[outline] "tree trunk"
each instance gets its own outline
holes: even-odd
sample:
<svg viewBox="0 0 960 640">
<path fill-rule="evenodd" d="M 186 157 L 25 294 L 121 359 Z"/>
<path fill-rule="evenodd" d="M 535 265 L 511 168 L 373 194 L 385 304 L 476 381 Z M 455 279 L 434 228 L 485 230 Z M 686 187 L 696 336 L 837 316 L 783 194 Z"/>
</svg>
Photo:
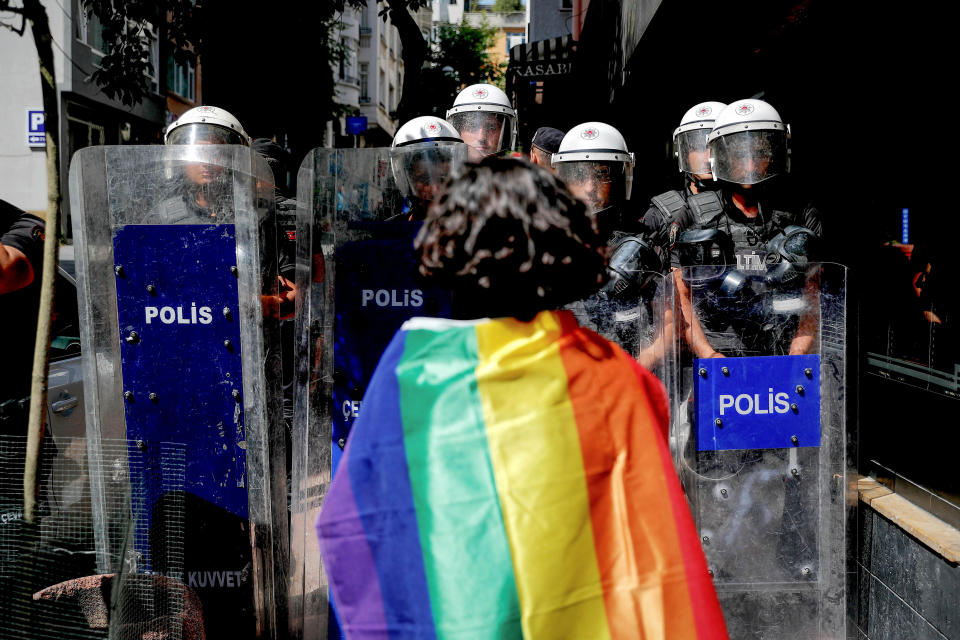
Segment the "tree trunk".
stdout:
<svg viewBox="0 0 960 640">
<path fill-rule="evenodd" d="M 427 46 L 422 34 L 413 16 L 407 8 L 407 3 L 403 0 L 385 0 L 390 9 L 390 17 L 399 34 L 402 48 L 402 58 L 404 65 L 404 75 L 400 100 L 397 107 L 396 115 L 398 127 L 413 118 L 426 113 L 421 101 L 421 96 L 418 89 L 422 66 L 426 58 Z"/>
<path fill-rule="evenodd" d="M 24 0 L 23 12 L 30 25 L 37 51 L 45 116 L 47 187 L 47 211 L 40 298 L 30 400 L 27 448 L 24 475 L 24 521 L 34 524 L 39 472 L 39 454 L 44 436 L 51 336 L 51 323 L 58 258 L 58 236 L 61 200 L 59 162 L 59 103 L 55 78 L 52 38 L 46 11 L 38 0 Z"/>
</svg>

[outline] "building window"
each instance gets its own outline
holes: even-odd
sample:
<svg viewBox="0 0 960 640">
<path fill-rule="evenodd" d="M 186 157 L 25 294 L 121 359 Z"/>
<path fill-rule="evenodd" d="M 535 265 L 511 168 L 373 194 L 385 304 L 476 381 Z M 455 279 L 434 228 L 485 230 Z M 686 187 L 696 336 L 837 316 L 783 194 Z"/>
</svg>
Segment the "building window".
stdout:
<svg viewBox="0 0 960 640">
<path fill-rule="evenodd" d="M 566 11 L 571 10 L 572 10 L 572 0 L 560 0 L 560 10 Z"/>
<path fill-rule="evenodd" d="M 395 97 L 395 89 L 393 83 L 389 87 L 389 98 L 388 103 L 389 111 L 392 112 L 396 110 L 396 106 L 394 103 Z"/>
<path fill-rule="evenodd" d="M 525 44 L 526 38 L 525 33 L 520 33 L 506 34 L 505 40 L 506 46 L 506 53 L 509 54 L 511 48 L 517 45 Z"/>
<path fill-rule="evenodd" d="M 96 54 L 103 55 L 109 53 L 109 43 L 106 42 L 103 36 L 103 27 L 98 16 L 94 15 L 92 7 L 82 7 L 78 13 L 79 18 L 75 23 L 75 38 L 89 46 Z"/>
<path fill-rule="evenodd" d="M 160 66 L 160 54 L 159 39 L 151 33 L 148 35 L 149 41 L 150 61 L 152 68 L 152 74 L 148 72 L 148 76 L 149 82 L 154 93 L 160 94 L 159 74 Z"/>
<path fill-rule="evenodd" d="M 385 73 L 381 68 L 379 77 L 378 96 L 378 100 L 381 107 L 385 108 L 384 101 L 385 96 L 386 92 L 386 80 Z"/>
<path fill-rule="evenodd" d="M 195 72 L 193 64 L 189 62 L 183 64 L 176 62 L 172 56 L 168 57 L 167 74 L 167 86 L 168 90 L 191 102 L 195 101 Z"/>
<path fill-rule="evenodd" d="M 369 63 L 360 63 L 359 68 L 360 95 L 359 99 L 361 103 L 368 103 L 370 100 L 368 83 L 369 85 Z"/>
<path fill-rule="evenodd" d="M 361 34 L 359 38 L 359 47 L 365 49 L 370 47 L 371 43 L 371 36 L 368 34 Z"/>
</svg>

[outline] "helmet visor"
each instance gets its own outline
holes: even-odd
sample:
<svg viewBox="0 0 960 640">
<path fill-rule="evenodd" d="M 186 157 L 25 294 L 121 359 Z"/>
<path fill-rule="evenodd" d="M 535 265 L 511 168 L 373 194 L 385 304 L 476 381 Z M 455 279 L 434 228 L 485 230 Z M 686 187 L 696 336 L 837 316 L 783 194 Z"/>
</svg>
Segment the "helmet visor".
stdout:
<svg viewBox="0 0 960 640">
<path fill-rule="evenodd" d="M 168 134 L 165 144 L 170 145 L 220 144 L 233 144 L 246 145 L 244 138 L 237 132 L 225 127 L 208 123 L 192 123 L 177 127 Z"/>
<path fill-rule="evenodd" d="M 466 111 L 450 115 L 448 120 L 451 124 L 460 134 L 464 142 L 474 150 L 473 156 L 480 156 L 477 159 L 497 153 L 507 148 L 512 137 L 512 119 L 506 114 L 483 111 Z"/>
<path fill-rule="evenodd" d="M 709 128 L 701 128 L 687 131 L 678 134 L 675 142 L 681 171 L 702 176 L 709 175 L 711 171 L 709 159 L 709 152 L 707 146 L 707 138 L 710 132 Z"/>
<path fill-rule="evenodd" d="M 786 132 L 771 130 L 758 130 L 756 131 L 741 131 L 718 137 L 709 144 L 714 179 L 740 184 L 756 184 L 775 176 L 786 172 L 787 158 Z"/>
<path fill-rule="evenodd" d="M 558 177 L 565 182 L 571 193 L 583 201 L 595 212 L 619 203 L 623 199 L 625 192 L 625 164 L 620 162 L 574 161 L 572 162 L 560 162 L 555 165 Z"/>
<path fill-rule="evenodd" d="M 458 142 L 432 143 L 402 147 L 393 149 L 391 160 L 398 185 L 404 196 L 412 196 L 424 202 L 433 201 L 438 196 L 442 185 L 461 163 L 464 145 Z"/>
</svg>

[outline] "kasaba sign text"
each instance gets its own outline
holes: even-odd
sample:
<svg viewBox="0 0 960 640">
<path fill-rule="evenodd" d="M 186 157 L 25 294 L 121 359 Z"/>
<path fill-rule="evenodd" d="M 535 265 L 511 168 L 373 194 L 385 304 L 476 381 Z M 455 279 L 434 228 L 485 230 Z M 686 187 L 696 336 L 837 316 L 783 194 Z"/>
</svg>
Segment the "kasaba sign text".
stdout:
<svg viewBox="0 0 960 640">
<path fill-rule="evenodd" d="M 556 63 L 549 63 L 527 64 L 521 67 L 517 71 L 517 75 L 522 77 L 563 75 L 572 72 L 572 62 L 558 62 Z"/>
</svg>

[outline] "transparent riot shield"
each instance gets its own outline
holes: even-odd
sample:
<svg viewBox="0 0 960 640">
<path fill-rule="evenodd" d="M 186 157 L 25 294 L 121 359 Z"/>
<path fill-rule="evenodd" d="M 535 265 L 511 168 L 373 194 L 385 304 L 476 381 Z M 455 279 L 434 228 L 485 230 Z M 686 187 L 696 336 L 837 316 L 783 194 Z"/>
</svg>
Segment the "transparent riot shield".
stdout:
<svg viewBox="0 0 960 640">
<path fill-rule="evenodd" d="M 732 638 L 845 639 L 848 609 L 856 604 L 848 592 L 847 537 L 848 510 L 856 508 L 846 500 L 853 451 L 847 452 L 846 405 L 846 268 L 835 264 L 819 264 L 782 282 L 721 267 L 687 267 L 676 273 L 680 318 L 677 335 L 678 369 L 673 387 L 671 445 Z"/>
<path fill-rule="evenodd" d="M 419 150 L 369 149 L 317 149 L 307 155 L 298 174 L 296 379 L 291 506 L 291 634 L 296 637 L 322 638 L 340 633 L 328 607 L 327 583 L 321 564 L 318 541 L 314 527 L 321 503 L 350 433 L 351 425 L 362 410 L 362 397 L 380 356 L 403 321 L 415 316 L 447 316 L 450 312 L 449 293 L 422 285 L 417 276 L 413 242 L 426 209 L 441 183 L 463 160 L 464 148 L 437 157 Z"/>
<path fill-rule="evenodd" d="M 101 146 L 81 150 L 72 158 L 70 192 L 74 224 L 92 513 L 98 574 L 114 574 L 110 616 L 111 630 L 161 627 L 171 637 L 191 637 L 199 622 L 209 637 L 282 637 L 285 628 L 287 548 L 286 476 L 279 371 L 277 244 L 271 172 L 264 160 L 244 146 Z"/>
<path fill-rule="evenodd" d="M 630 271 L 630 276 L 643 286 L 615 291 L 613 285 L 584 300 L 572 303 L 566 307 L 573 312 L 579 324 L 594 331 L 620 346 L 667 385 L 676 384 L 675 375 L 677 370 L 676 355 L 675 289 L 672 277 L 658 272 L 646 271 Z"/>
</svg>

